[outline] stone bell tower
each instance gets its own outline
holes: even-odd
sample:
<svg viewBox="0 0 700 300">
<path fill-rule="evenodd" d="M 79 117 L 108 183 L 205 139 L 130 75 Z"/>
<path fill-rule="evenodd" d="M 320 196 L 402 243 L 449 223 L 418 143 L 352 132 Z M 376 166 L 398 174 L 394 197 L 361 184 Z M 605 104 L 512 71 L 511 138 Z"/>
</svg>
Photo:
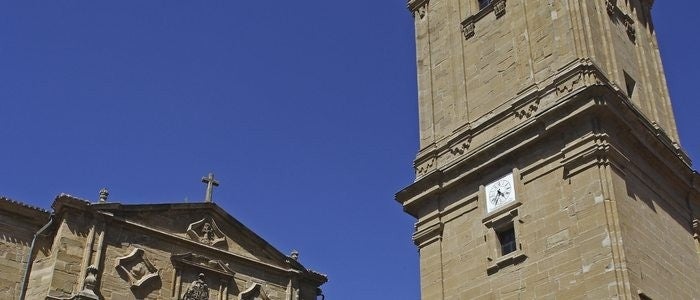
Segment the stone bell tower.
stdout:
<svg viewBox="0 0 700 300">
<path fill-rule="evenodd" d="M 415 160 L 416 180 L 395 195 L 405 211 L 417 219 L 413 239 L 419 251 L 422 299 L 683 299 L 700 298 L 700 247 L 698 243 L 700 210 L 700 175 L 692 169 L 690 159 L 681 149 L 651 17 L 652 0 L 410 0 L 407 4 L 415 19 L 420 127 L 420 149 Z"/>
</svg>

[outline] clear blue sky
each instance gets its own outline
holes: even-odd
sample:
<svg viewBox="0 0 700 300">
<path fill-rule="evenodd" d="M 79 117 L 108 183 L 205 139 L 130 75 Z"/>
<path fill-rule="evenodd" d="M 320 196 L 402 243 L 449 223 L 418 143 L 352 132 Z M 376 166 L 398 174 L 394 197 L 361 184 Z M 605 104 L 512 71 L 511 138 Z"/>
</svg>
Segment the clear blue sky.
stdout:
<svg viewBox="0 0 700 300">
<path fill-rule="evenodd" d="M 1 139 L 0 194 L 46 208 L 60 192 L 95 200 L 100 187 L 109 187 L 112 200 L 127 203 L 201 201 L 205 189 L 199 178 L 212 170 L 222 183 L 213 196 L 216 202 L 285 253 L 298 248 L 303 264 L 329 275 L 331 281 L 323 287 L 328 299 L 419 299 L 418 255 L 410 239 L 413 221 L 393 199 L 393 194 L 413 181 L 412 160 L 417 150 L 417 100 L 412 18 L 403 0 L 305 1 L 43 1 L 0 1 L 0 135 Z M 700 32 L 700 2 L 693 0 L 657 1 L 653 12 L 683 146 L 695 160 L 700 158 L 700 138 L 697 133 Z"/>
</svg>

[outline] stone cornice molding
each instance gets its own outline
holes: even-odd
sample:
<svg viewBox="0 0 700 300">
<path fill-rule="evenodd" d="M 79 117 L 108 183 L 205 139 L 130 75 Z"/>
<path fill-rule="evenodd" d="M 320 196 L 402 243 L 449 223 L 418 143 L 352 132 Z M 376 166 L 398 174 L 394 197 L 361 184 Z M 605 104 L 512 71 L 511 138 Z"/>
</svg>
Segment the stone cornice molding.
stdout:
<svg viewBox="0 0 700 300">
<path fill-rule="evenodd" d="M 433 164 L 432 171 L 417 179 L 415 183 L 396 194 L 396 199 L 404 206 L 404 210 L 412 215 L 417 216 L 417 209 L 422 201 L 429 198 L 465 178 L 470 178 L 500 159 L 539 139 L 543 133 L 562 126 L 590 113 L 602 114 L 629 128 L 640 142 L 650 148 L 650 152 L 667 165 L 682 183 L 688 180 L 687 172 L 693 172 L 687 156 L 677 144 L 673 143 L 666 133 L 653 123 L 633 104 L 625 96 L 620 89 L 608 81 L 598 67 L 588 61 L 581 61 L 564 68 L 557 77 L 552 78 L 542 87 L 531 89 L 528 93 L 536 96 L 520 95 L 528 100 L 513 101 L 514 105 L 500 108 L 486 121 L 466 129 L 473 135 L 477 135 L 488 127 L 516 116 L 515 109 L 552 93 L 557 93 L 559 100 L 544 107 L 539 107 L 537 113 L 525 119 L 491 141 L 474 147 L 468 151 L 461 157 L 442 164 L 441 159 L 450 147 L 452 139 L 458 139 L 453 136 L 439 141 L 431 148 L 420 152 L 416 162 L 424 161 L 423 157 L 428 156 Z M 574 159 L 563 159 L 561 166 L 567 165 L 567 172 L 577 172 L 576 168 L 585 167 L 585 162 L 594 162 L 602 155 L 613 161 L 628 161 L 622 153 L 609 145 L 602 144 L 587 150 L 591 153 L 582 153 Z M 503 145 L 512 145 L 507 149 L 496 151 L 498 147 L 503 149 Z M 527 135 L 527 131 L 540 133 Z"/>
<path fill-rule="evenodd" d="M 258 267 L 262 267 L 270 271 L 287 274 L 300 274 L 302 271 L 291 269 L 287 269 L 260 261 L 255 260 L 227 251 L 211 246 L 199 243 L 199 242 L 163 231 L 145 226 L 127 219 L 115 216 L 109 213 L 99 211 L 99 213 L 110 219 L 114 222 L 123 224 L 149 233 L 171 241 L 188 244 L 193 248 L 202 247 L 220 255 L 236 261 L 257 266 Z"/>
<path fill-rule="evenodd" d="M 427 14 L 427 8 L 429 4 L 430 0 L 412 0 L 408 1 L 407 6 L 408 10 L 413 14 L 414 18 L 417 16 L 421 19 L 423 19 Z"/>
<path fill-rule="evenodd" d="M 228 265 L 219 260 L 218 260 L 201 255 L 189 252 L 191 253 L 175 254 L 171 255 L 171 260 L 176 267 L 188 266 L 194 269 L 207 270 L 227 277 L 234 278 L 235 272 L 230 269 Z"/>
<path fill-rule="evenodd" d="M 521 122 L 525 122 L 544 111 L 545 107 L 540 103 L 541 99 L 552 96 L 567 97 L 587 87 L 601 85 L 609 85 L 617 89 L 590 60 L 575 60 L 559 69 L 558 73 L 538 83 L 527 87 L 513 98 L 498 107 L 491 113 L 456 129 L 453 134 L 437 141 L 420 150 L 414 163 L 414 169 L 416 173 L 416 181 L 429 174 L 439 169 L 444 169 L 446 164 L 463 159 L 462 157 L 477 150 L 478 146 L 472 144 L 472 138 L 488 130 L 499 123 L 514 117 Z"/>
<path fill-rule="evenodd" d="M 422 229 L 414 233 L 412 237 L 414 244 L 420 248 L 424 247 L 426 245 L 439 240 L 442 238 L 443 228 L 443 223 L 437 223 Z"/>
</svg>

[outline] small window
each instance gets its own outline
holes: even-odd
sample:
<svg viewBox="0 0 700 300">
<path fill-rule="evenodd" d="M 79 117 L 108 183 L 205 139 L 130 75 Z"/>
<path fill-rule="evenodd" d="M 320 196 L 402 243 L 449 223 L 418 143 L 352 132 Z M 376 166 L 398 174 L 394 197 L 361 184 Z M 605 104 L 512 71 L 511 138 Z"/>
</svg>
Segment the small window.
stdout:
<svg viewBox="0 0 700 300">
<path fill-rule="evenodd" d="M 477 0 L 479 5 L 479 9 L 483 9 L 488 6 L 491 2 L 491 0 Z"/>
<path fill-rule="evenodd" d="M 624 76 L 625 80 L 627 95 L 629 99 L 632 99 L 634 92 L 636 84 L 636 81 L 626 72 L 624 72 Z"/>
<path fill-rule="evenodd" d="M 500 246 L 501 254 L 502 256 L 514 252 L 516 249 L 516 239 L 514 227 L 512 223 L 506 227 L 500 230 L 497 230 L 496 232 Z"/>
</svg>

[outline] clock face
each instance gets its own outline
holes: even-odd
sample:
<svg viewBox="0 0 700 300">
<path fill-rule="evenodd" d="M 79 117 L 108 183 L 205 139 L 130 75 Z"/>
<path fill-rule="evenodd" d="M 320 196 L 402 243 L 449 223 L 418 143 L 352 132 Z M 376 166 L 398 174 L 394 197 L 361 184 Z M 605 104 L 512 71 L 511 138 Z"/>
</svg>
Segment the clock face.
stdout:
<svg viewBox="0 0 700 300">
<path fill-rule="evenodd" d="M 507 203 L 511 202 L 515 200 L 515 193 L 512 174 L 509 174 L 487 185 L 485 188 L 487 204 L 487 212 L 491 212 Z"/>
</svg>

